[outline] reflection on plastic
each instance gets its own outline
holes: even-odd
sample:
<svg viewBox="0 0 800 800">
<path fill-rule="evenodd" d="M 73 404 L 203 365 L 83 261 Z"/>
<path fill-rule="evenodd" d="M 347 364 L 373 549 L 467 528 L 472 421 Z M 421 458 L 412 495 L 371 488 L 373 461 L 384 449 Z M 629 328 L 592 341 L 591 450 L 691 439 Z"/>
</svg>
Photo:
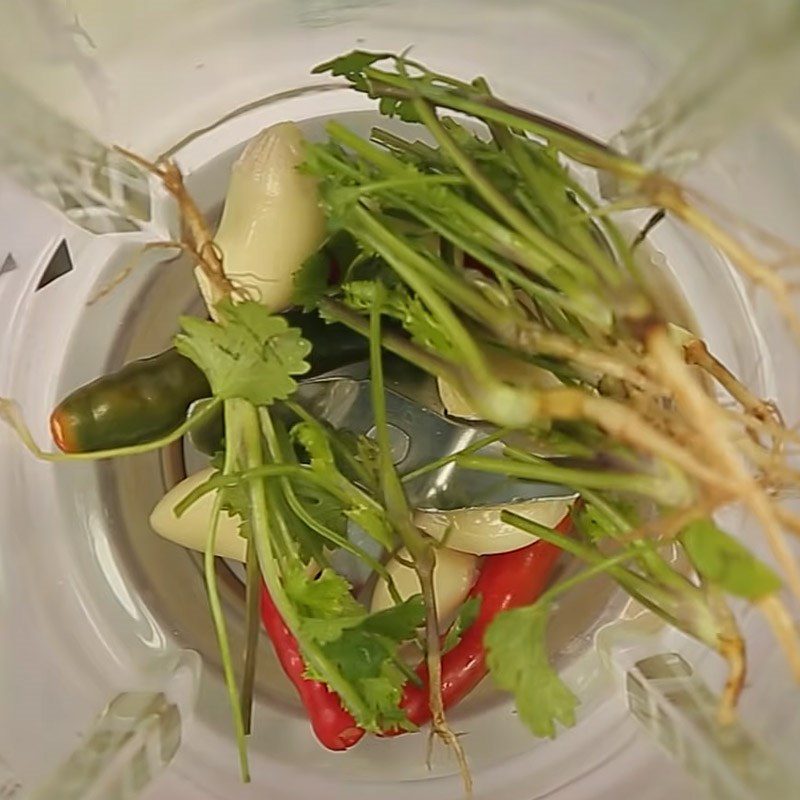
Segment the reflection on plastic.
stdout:
<svg viewBox="0 0 800 800">
<path fill-rule="evenodd" d="M 30 795 L 30 800 L 123 800 L 137 796 L 173 758 L 181 741 L 181 716 L 177 706 L 169 701 L 162 692 L 126 692 L 116 696 L 100 715 L 85 741 L 49 778 L 39 789 Z"/>
<path fill-rule="evenodd" d="M 730 135 L 732 129 L 772 111 L 776 105 L 796 102 L 800 61 L 800 8 L 794 0 L 763 0 L 758 3 L 738 3 L 731 7 L 723 6 L 705 41 L 676 73 L 661 91 L 611 143 L 616 147 L 652 169 L 677 177 Z M 614 197 L 620 189 L 612 176 L 607 176 L 603 190 L 605 197 Z"/>
<path fill-rule="evenodd" d="M 627 673 L 626 686 L 629 707 L 632 713 L 676 759 L 700 782 L 708 797 L 718 800 L 780 800 L 791 797 L 800 797 L 799 779 L 760 742 L 738 722 L 730 725 L 720 725 L 717 720 L 718 699 L 700 677 L 694 674 L 688 663 L 675 652 L 648 657 L 637 662 Z"/>
</svg>

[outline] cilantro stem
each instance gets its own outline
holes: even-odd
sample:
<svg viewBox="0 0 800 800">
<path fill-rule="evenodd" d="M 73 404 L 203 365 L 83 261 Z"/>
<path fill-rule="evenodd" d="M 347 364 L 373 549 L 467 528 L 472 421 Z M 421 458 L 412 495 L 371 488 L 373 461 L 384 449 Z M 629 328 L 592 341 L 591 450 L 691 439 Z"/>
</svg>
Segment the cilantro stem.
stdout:
<svg viewBox="0 0 800 800">
<path fill-rule="evenodd" d="M 608 572 L 612 569 L 636 558 L 636 553 L 624 551 L 612 556 L 600 560 L 571 577 L 557 583 L 542 594 L 533 605 L 540 604 L 545 605 L 551 602 L 564 593 L 578 585 L 600 574 Z"/>
<path fill-rule="evenodd" d="M 364 206 L 358 206 L 352 213 L 358 224 L 350 229 L 353 233 L 375 248 L 395 270 L 402 280 L 414 289 L 445 326 L 452 330 L 454 336 L 466 335 L 466 329 L 458 325 L 458 317 L 450 310 L 449 305 L 433 300 L 433 291 L 443 293 L 451 300 L 483 321 L 492 320 L 496 315 L 496 308 L 479 291 L 449 270 L 444 268 L 444 262 L 431 256 L 424 255 L 409 245 L 380 222 Z"/>
<path fill-rule="evenodd" d="M 339 432 L 332 428 L 325 431 L 329 434 L 329 441 L 336 457 L 346 463 L 352 474 L 356 475 L 358 481 L 364 486 L 369 486 L 371 479 L 368 471 L 358 458 L 353 454 L 347 446 L 342 443 Z M 299 404 L 292 401 L 286 401 L 286 406 L 298 417 L 305 422 L 315 425 L 322 425 L 320 421 Z"/>
<path fill-rule="evenodd" d="M 436 598 L 433 583 L 435 556 L 430 540 L 419 531 L 413 523 L 410 508 L 401 482 L 393 463 L 386 408 L 381 347 L 381 319 L 386 287 L 379 283 L 376 288 L 375 299 L 370 315 L 370 346 L 371 392 L 380 467 L 381 481 L 387 516 L 411 555 L 419 581 L 425 606 L 425 624 L 426 663 L 428 668 L 430 692 L 429 699 L 433 730 L 452 750 L 458 762 L 467 795 L 471 795 L 472 781 L 464 751 L 458 739 L 447 724 L 443 703 L 441 681 L 441 649 Z"/>
<path fill-rule="evenodd" d="M 407 186 L 432 185 L 463 185 L 467 184 L 467 178 L 455 175 L 416 175 L 406 178 L 395 178 L 378 181 L 362 183 L 357 187 L 350 187 L 355 196 L 374 191 L 399 188 Z"/>
<path fill-rule="evenodd" d="M 720 647 L 718 633 L 725 619 L 711 607 L 704 593 L 688 581 L 680 586 L 663 585 L 657 575 L 644 576 L 616 564 L 604 564 L 603 569 L 634 598 L 676 627 L 716 650 Z M 555 545 L 592 565 L 598 566 L 607 560 L 597 549 L 560 534 L 536 522 L 505 509 L 501 514 L 501 520 Z M 626 551 L 632 559 L 641 559 L 642 549 L 646 546 L 655 557 L 659 558 L 649 543 L 642 542 L 639 547 L 629 547 Z"/>
<path fill-rule="evenodd" d="M 237 744 L 242 780 L 247 783 L 250 779 L 246 743 L 246 729 L 232 661 L 230 645 L 224 616 L 219 595 L 215 565 L 215 556 L 216 540 L 223 499 L 221 494 L 215 498 L 204 556 L 204 573 L 210 610 L 217 638 L 222 664 L 225 682 L 229 698 Z M 236 465 L 236 423 L 233 405 L 234 401 L 225 401 L 224 406 L 226 428 L 228 435 L 223 473 L 230 472 Z"/>
<path fill-rule="evenodd" d="M 593 285 L 597 284 L 597 276 L 578 258 L 558 242 L 550 238 L 532 223 L 528 217 L 508 200 L 483 174 L 477 166 L 453 139 L 441 123 L 428 102 L 418 97 L 413 101 L 422 121 L 431 132 L 443 150 L 460 171 L 466 176 L 483 199 L 503 219 L 513 228 L 548 257 L 569 271 L 577 282 Z"/>
<path fill-rule="evenodd" d="M 551 282 L 567 293 L 576 289 L 574 280 L 564 280 L 564 274 L 554 269 L 555 262 L 540 249 L 536 248 L 523 236 L 466 199 L 444 187 L 438 187 L 436 195 L 432 196 L 426 191 L 413 193 L 415 202 L 407 204 L 412 209 L 418 204 L 438 213 L 446 213 L 451 219 L 460 223 L 473 235 L 479 234 L 488 238 L 496 252 Z M 339 123 L 333 122 L 327 124 L 326 129 L 330 136 L 379 168 L 393 175 L 405 176 L 414 168 L 384 150 L 369 143 Z M 350 165 L 340 161 L 323 150 L 317 149 L 317 153 L 328 166 L 345 172 L 351 180 L 364 182 L 364 176 Z M 416 185 L 410 182 L 408 191 Z M 414 172 L 421 177 L 422 173 Z"/>
<path fill-rule="evenodd" d="M 204 495 L 217 489 L 236 485 L 243 481 L 281 477 L 292 477 L 320 486 L 345 504 L 363 504 L 376 511 L 382 510 L 380 504 L 366 492 L 347 481 L 341 483 L 334 481 L 307 465 L 297 464 L 263 464 L 229 475 L 215 475 L 197 487 L 175 506 L 175 513 L 179 516 L 185 513 L 186 509 Z"/>
<path fill-rule="evenodd" d="M 564 124 L 527 110 L 516 108 L 495 97 L 469 93 L 462 91 L 439 88 L 427 82 L 388 72 L 372 67 L 366 67 L 362 72 L 369 80 L 371 93 L 375 96 L 411 100 L 421 96 L 437 106 L 463 112 L 487 121 L 495 121 L 513 128 L 519 128 L 556 144 L 567 154 L 582 163 L 604 169 L 634 180 L 640 180 L 647 176 L 647 170 L 643 166 L 619 153 L 598 140 Z"/>
<path fill-rule="evenodd" d="M 246 637 L 241 695 L 241 711 L 245 733 L 249 735 L 252 729 L 253 696 L 257 658 L 257 649 L 260 626 L 259 610 L 260 582 L 260 574 L 257 557 L 250 533 L 246 555 L 246 614 L 245 619 Z"/>
<path fill-rule="evenodd" d="M 502 521 L 550 543 L 554 544 L 569 553 L 592 565 L 596 565 L 606 560 L 597 549 L 565 536 L 532 520 L 508 510 L 501 511 Z M 653 598 L 658 598 L 663 605 L 666 613 L 666 607 L 675 605 L 673 597 L 664 588 L 654 585 L 641 576 L 615 565 L 606 566 L 606 571 L 630 592 L 646 592 L 645 597 L 650 597 L 649 604 L 653 607 Z M 638 555 L 629 551 L 632 558 Z"/>
<path fill-rule="evenodd" d="M 676 499 L 676 489 L 671 483 L 659 478 L 642 474 L 564 467 L 547 462 L 537 464 L 519 461 L 515 459 L 480 456 L 460 456 L 455 459 L 457 464 L 464 468 L 536 481 L 544 481 L 563 484 L 577 489 L 592 488 L 626 492 L 640 494 L 666 504 L 673 504 Z M 680 487 L 680 496 L 683 497 L 683 487 Z"/>
<path fill-rule="evenodd" d="M 470 444 L 454 453 L 438 458 L 401 475 L 401 479 L 404 483 L 415 479 L 431 472 L 435 471 L 461 457 L 470 455 L 480 450 L 486 446 L 492 443 L 500 440 L 512 431 L 508 428 L 501 428 L 496 431 L 486 436 L 482 437 Z"/>
<path fill-rule="evenodd" d="M 397 205 L 415 217 L 495 273 L 499 280 L 505 279 L 515 284 L 526 291 L 532 296 L 546 301 L 552 305 L 579 316 L 594 320 L 604 325 L 608 325 L 608 313 L 604 310 L 598 310 L 596 299 L 584 301 L 583 296 L 572 296 L 555 290 L 528 277 L 513 262 L 497 253 L 497 246 L 490 242 L 482 242 L 484 235 L 473 227 L 463 224 L 459 225 L 457 220 L 444 214 L 426 211 L 421 205 L 402 200 Z M 497 315 L 495 310 L 490 317 L 481 316 L 479 321 L 494 327 L 497 322 Z"/>
<path fill-rule="evenodd" d="M 316 484 L 330 491 L 336 491 L 336 485 L 317 473 L 312 471 L 308 466 L 296 464 L 262 464 L 260 466 L 229 474 L 216 474 L 198 486 L 176 505 L 174 511 L 178 517 L 182 516 L 191 505 L 208 493 L 224 487 L 232 487 L 237 485 L 243 480 L 259 479 L 281 476 L 289 476 L 312 483 Z"/>
<path fill-rule="evenodd" d="M 265 438 L 270 461 L 276 465 L 283 465 L 283 454 L 271 414 L 267 408 L 261 407 L 258 412 L 262 433 Z M 274 527 L 277 531 L 285 554 L 290 554 L 295 558 L 298 554 L 298 546 L 290 531 L 289 526 L 283 514 L 273 513 Z M 285 487 L 288 482 L 286 475 L 277 475 L 275 480 L 265 480 L 265 487 L 270 506 L 275 511 L 282 506 L 285 501 Z"/>
<path fill-rule="evenodd" d="M 252 516 L 251 523 L 261 574 L 271 598 L 284 621 L 298 641 L 309 667 L 324 678 L 334 691 L 338 693 L 347 709 L 357 717 L 364 719 L 369 716 L 369 710 L 359 694 L 318 646 L 302 634 L 299 616 L 283 587 L 280 569 L 275 553 L 270 515 L 263 479 L 252 477 L 248 482 Z M 244 401 L 237 401 L 237 418 L 242 430 L 242 444 L 246 465 L 254 471 L 263 464 L 262 430 L 257 408 Z"/>
<path fill-rule="evenodd" d="M 525 140 L 515 134 L 507 127 L 492 122 L 489 127 L 498 146 L 507 153 L 514 164 L 523 182 L 535 196 L 542 182 L 532 161 L 529 149 L 525 147 Z M 615 264 L 602 254 L 596 242 L 587 241 L 586 231 L 582 228 L 571 230 L 566 226 L 562 226 L 560 230 L 562 235 L 568 234 L 582 251 L 583 255 L 591 260 L 604 282 L 617 286 L 620 282 L 620 276 Z M 482 88 L 490 95 L 488 87 L 484 80 Z M 562 176 L 554 172 L 553 176 L 561 181 Z M 566 183 L 562 183 L 562 189 L 566 197 Z"/>
<path fill-rule="evenodd" d="M 386 584 L 391 597 L 395 603 L 401 603 L 402 599 L 398 591 L 393 578 L 384 565 L 365 550 L 318 520 L 306 510 L 290 483 L 285 488 L 285 496 L 290 509 L 309 527 L 334 545 L 360 559 L 376 573 Z"/>
<path fill-rule="evenodd" d="M 415 344 L 405 337 L 389 331 L 383 331 L 381 337 L 382 346 L 386 349 L 430 374 L 438 376 L 452 383 L 457 383 L 458 375 L 454 365 L 436 355 L 431 353 Z M 369 336 L 369 322 L 367 318 L 349 308 L 339 301 L 325 298 L 319 302 L 320 312 L 324 317 L 343 324 L 366 337 Z"/>
<path fill-rule="evenodd" d="M 415 269 L 422 267 L 427 271 L 429 262 L 387 229 L 365 208 L 359 206 L 353 212 L 358 224 L 358 234 L 375 247 L 384 257 L 403 281 L 411 287 L 448 332 L 454 344 L 458 347 L 465 366 L 476 380 L 491 380 L 489 369 L 482 352 L 466 328 L 450 306 Z"/>
<path fill-rule="evenodd" d="M 677 572 L 659 556 L 654 552 L 649 542 L 637 538 L 630 542 L 630 547 L 637 553 L 642 564 L 657 579 L 663 584 L 681 592 L 688 587 L 695 588 L 685 577 Z M 596 492 L 583 490 L 582 495 L 585 501 L 591 504 L 603 514 L 620 537 L 631 531 L 631 526 L 612 504 Z"/>
</svg>

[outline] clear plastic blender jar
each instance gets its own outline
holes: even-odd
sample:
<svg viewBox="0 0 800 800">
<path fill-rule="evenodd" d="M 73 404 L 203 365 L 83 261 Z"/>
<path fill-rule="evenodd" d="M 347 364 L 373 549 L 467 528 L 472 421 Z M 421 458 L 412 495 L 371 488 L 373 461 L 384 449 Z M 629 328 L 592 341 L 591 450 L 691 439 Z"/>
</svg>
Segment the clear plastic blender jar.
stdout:
<svg viewBox="0 0 800 800">
<path fill-rule="evenodd" d="M 45 441 L 47 413 L 62 395 L 106 370 L 168 346 L 179 314 L 198 307 L 190 266 L 152 250 L 116 291 L 89 303 L 146 242 L 178 235 L 175 211 L 163 191 L 104 149 L 112 142 L 147 155 L 167 153 L 181 166 L 190 189 L 212 220 L 219 212 L 230 166 L 249 138 L 270 123 L 293 118 L 314 138 L 332 115 L 365 132 L 374 120 L 369 101 L 309 72 L 316 63 L 348 49 L 400 50 L 413 45 L 415 56 L 453 75 L 486 74 L 499 94 L 606 140 L 626 127 L 685 60 L 735 11 L 727 2 L 548 2 L 275 0 L 266 2 L 142 2 L 123 6 L 87 1 L 6 0 L 2 14 L 4 93 L 17 111 L 9 122 L 26 188 L 0 179 L 0 394 L 19 400 L 38 440 Z M 257 723 L 251 744 L 253 783 L 240 785 L 230 717 L 197 557 L 151 534 L 148 512 L 185 467 L 178 450 L 120 461 L 64 466 L 38 463 L 0 430 L 0 637 L 0 797 L 128 797 L 141 791 L 151 798 L 311 797 L 459 798 L 463 793 L 455 765 L 441 755 L 426 769 L 424 736 L 369 741 L 344 756 L 323 751 L 309 736 L 304 714 L 263 642 L 257 687 Z M 744 797 L 752 784 L 734 773 L 736 746 L 743 764 L 763 755 L 766 770 L 790 761 L 798 732 L 789 671 L 755 618 L 740 621 L 751 642 L 752 682 L 743 700 L 741 741 L 717 743 L 675 698 L 719 683 L 723 665 L 677 632 L 660 626 L 600 580 L 561 608 L 563 628 L 553 647 L 562 674 L 582 699 L 580 723 L 551 741 L 535 741 L 515 718 L 508 699 L 484 687 L 452 716 L 454 725 L 470 732 L 467 742 L 479 799 L 657 797 L 705 789 L 719 797 Z M 763 297 L 748 291 L 730 265 L 671 221 L 652 234 L 660 265 L 682 291 L 716 353 L 760 394 L 777 400 L 788 419 L 797 418 L 800 401 L 787 332 Z M 796 238 L 800 177 L 797 124 L 785 109 L 742 127 L 687 175 L 693 187 L 791 240 Z M 243 639 L 243 588 L 238 576 L 222 563 L 219 574 L 235 648 Z M 62 158 L 66 139 L 84 161 Z M 744 515 L 732 527 L 749 537 Z"/>
</svg>

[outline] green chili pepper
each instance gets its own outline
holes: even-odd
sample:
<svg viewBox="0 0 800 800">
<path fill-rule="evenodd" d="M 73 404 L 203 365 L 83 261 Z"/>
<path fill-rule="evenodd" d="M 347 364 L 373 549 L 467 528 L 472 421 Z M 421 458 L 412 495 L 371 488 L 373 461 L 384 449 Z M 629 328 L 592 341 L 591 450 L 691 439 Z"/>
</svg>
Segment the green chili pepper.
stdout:
<svg viewBox="0 0 800 800">
<path fill-rule="evenodd" d="M 83 452 L 134 445 L 165 435 L 182 423 L 191 402 L 211 395 L 211 390 L 203 372 L 173 348 L 158 355 L 129 363 L 117 372 L 103 376 L 75 391 L 59 403 L 51 415 L 50 425 L 53 438 L 58 447 L 65 452 Z"/>
<path fill-rule="evenodd" d="M 85 452 L 139 444 L 169 433 L 184 421 L 187 410 L 192 403 L 211 394 L 205 375 L 190 360 L 171 349 L 158 355 L 129 363 L 117 372 L 103 376 L 75 391 L 59 403 L 51 415 L 50 425 L 53 438 L 58 447 L 65 452 Z M 292 310 L 285 315 L 290 326 L 299 328 L 312 345 L 310 376 L 366 358 L 368 347 L 367 339 L 339 324 L 327 324 L 316 314 Z M 201 451 L 212 454 L 219 449 L 223 434 L 222 419 L 211 418 L 192 432 L 192 442 Z"/>
</svg>

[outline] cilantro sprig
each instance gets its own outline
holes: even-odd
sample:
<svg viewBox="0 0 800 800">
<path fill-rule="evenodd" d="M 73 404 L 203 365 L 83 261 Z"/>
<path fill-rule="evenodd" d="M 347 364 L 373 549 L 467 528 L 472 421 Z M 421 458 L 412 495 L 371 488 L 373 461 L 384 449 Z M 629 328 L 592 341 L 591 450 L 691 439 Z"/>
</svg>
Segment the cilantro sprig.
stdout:
<svg viewBox="0 0 800 800">
<path fill-rule="evenodd" d="M 306 360 L 311 348 L 298 329 L 290 328 L 284 317 L 270 314 L 264 307 L 252 300 L 236 304 L 230 299 L 224 299 L 216 306 L 219 322 L 206 321 L 195 317 L 182 317 L 180 321 L 182 332 L 175 337 L 175 345 L 179 352 L 192 360 L 206 374 L 215 397 L 224 400 L 241 398 L 255 405 L 269 405 L 277 399 L 286 399 L 295 391 L 297 384 L 294 377 L 306 373 L 310 367 Z"/>
</svg>

